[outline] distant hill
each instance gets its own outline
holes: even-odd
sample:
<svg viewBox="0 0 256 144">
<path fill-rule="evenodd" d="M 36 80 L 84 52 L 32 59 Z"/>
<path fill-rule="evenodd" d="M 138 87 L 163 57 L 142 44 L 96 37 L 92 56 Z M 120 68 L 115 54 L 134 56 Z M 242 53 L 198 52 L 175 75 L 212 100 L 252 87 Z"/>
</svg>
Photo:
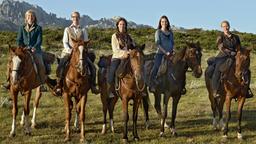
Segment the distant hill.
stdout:
<svg viewBox="0 0 256 144">
<path fill-rule="evenodd" d="M 60 27 L 62 28 L 67 26 L 71 24 L 70 20 L 64 19 L 66 18 L 61 18 L 57 17 L 57 15 L 53 13 L 49 13 L 44 10 L 39 6 L 35 5 L 32 5 L 28 3 L 23 1 L 9 0 L 0 0 L 0 31 L 16 31 L 18 27 L 17 26 L 22 24 L 23 22 L 24 24 L 24 16 L 25 12 L 29 9 L 33 9 L 36 13 L 39 21 L 39 25 L 43 26 L 44 27 Z M 102 18 L 98 20 L 93 20 L 90 16 L 86 15 L 82 15 L 81 18 L 81 25 L 88 27 L 105 28 L 113 28 L 115 27 L 115 23 L 118 17 L 108 18 Z M 136 24 L 135 22 L 129 21 L 128 23 L 129 27 L 134 28 L 140 28 L 151 27 L 151 26 L 140 24 Z"/>
</svg>

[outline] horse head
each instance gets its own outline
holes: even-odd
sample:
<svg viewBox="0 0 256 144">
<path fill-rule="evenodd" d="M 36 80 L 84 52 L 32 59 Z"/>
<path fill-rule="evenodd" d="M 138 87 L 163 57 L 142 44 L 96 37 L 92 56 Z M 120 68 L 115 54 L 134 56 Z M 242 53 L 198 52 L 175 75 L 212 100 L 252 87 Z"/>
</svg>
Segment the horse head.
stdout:
<svg viewBox="0 0 256 144">
<path fill-rule="evenodd" d="M 25 48 L 21 47 L 13 47 L 9 46 L 9 50 L 12 62 L 11 60 L 11 62 L 10 69 L 11 67 L 11 72 L 12 80 L 13 84 L 16 84 L 18 80 L 18 78 L 21 74 L 20 68 L 21 69 L 23 67 L 27 66 L 26 63 L 27 59 L 30 58 L 28 51 Z"/>
<path fill-rule="evenodd" d="M 145 44 L 141 45 L 143 46 L 135 46 L 134 48 L 130 49 L 130 53 L 129 57 L 131 66 L 132 73 L 134 74 L 135 79 L 138 90 L 143 90 L 145 85 L 143 75 L 143 71 L 144 61 L 143 57 L 144 57 L 143 51 L 145 47 Z"/>
<path fill-rule="evenodd" d="M 235 62 L 236 66 L 235 64 L 235 75 L 239 82 L 240 83 L 246 83 L 243 77 L 244 77 L 244 73 L 245 73 L 249 70 L 250 62 L 250 55 L 251 49 L 244 48 L 240 48 L 242 49 L 238 50 L 235 58 L 236 59 Z"/>
<path fill-rule="evenodd" d="M 193 43 L 187 42 L 186 45 L 187 43 L 187 48 L 185 54 L 185 56 L 184 57 L 188 67 L 192 69 L 193 73 L 193 75 L 197 78 L 201 77 L 202 74 L 201 61 L 202 54 L 200 44 L 199 42 Z"/>
<path fill-rule="evenodd" d="M 90 41 L 91 40 L 87 41 L 79 40 L 73 40 L 72 38 L 73 45 L 74 43 L 72 50 L 71 59 L 70 63 L 74 65 L 78 73 L 79 73 L 83 76 L 87 75 L 86 74 L 86 62 L 87 54 L 88 52 L 87 47 Z"/>
</svg>

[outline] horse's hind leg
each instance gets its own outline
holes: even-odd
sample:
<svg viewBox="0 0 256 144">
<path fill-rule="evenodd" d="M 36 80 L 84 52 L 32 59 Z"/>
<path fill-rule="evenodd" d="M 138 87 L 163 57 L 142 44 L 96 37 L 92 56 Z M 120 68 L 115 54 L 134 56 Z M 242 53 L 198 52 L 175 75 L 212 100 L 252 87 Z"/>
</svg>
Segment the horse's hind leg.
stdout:
<svg viewBox="0 0 256 144">
<path fill-rule="evenodd" d="M 134 140 L 137 141 L 139 140 L 139 137 L 137 131 L 137 125 L 138 111 L 139 105 L 141 100 L 137 98 L 134 99 L 133 112 L 133 132 Z"/>
<path fill-rule="evenodd" d="M 162 117 L 161 106 L 161 94 L 155 93 L 154 92 L 155 102 L 154 106 L 157 113 L 160 118 Z"/>
<path fill-rule="evenodd" d="M 107 117 L 108 103 L 107 98 L 108 97 L 103 94 L 101 94 L 102 109 L 103 113 L 103 121 L 102 132 L 100 133 L 105 134 L 107 129 L 106 127 L 107 123 L 107 122 L 106 118 L 107 120 L 106 116 Z"/>
<path fill-rule="evenodd" d="M 24 130 L 25 134 L 26 134 L 30 135 L 31 133 L 31 128 L 29 122 L 29 117 L 30 107 L 29 109 L 31 94 L 31 90 L 29 91 L 27 91 L 23 94 L 25 94 L 24 97 L 24 110 L 25 120 L 24 118 L 25 122 L 24 120 L 25 124 L 24 126 L 25 128 L 25 132 Z"/>
<path fill-rule="evenodd" d="M 70 141 L 70 126 L 71 112 L 71 108 L 70 110 L 71 105 L 71 101 L 67 93 L 66 92 L 63 94 L 64 102 L 65 110 L 66 122 L 65 126 L 66 136 L 64 141 L 67 142 L 65 141 Z"/>
<path fill-rule="evenodd" d="M 11 88 L 12 102 L 13 100 L 12 105 L 13 103 L 12 111 L 12 115 L 13 119 L 12 123 L 12 127 L 9 137 L 14 137 L 16 134 L 15 130 L 16 132 L 16 118 L 18 111 L 17 103 L 18 99 L 17 96 L 18 98 L 18 91 L 14 91 L 11 87 L 10 90 Z"/>
<path fill-rule="evenodd" d="M 230 120 L 231 116 L 230 108 L 231 106 L 231 99 L 229 95 L 227 95 L 226 98 L 225 102 L 226 108 L 226 120 L 224 129 L 223 138 L 227 138 L 228 130 L 228 124 Z"/>
<path fill-rule="evenodd" d="M 168 96 L 164 96 L 163 112 L 162 115 L 161 120 L 160 137 L 162 137 L 164 133 L 164 127 L 167 115 L 168 102 L 170 97 Z"/>
<path fill-rule="evenodd" d="M 127 124 L 129 119 L 128 110 L 128 103 L 127 96 L 123 96 L 122 103 L 123 118 L 123 142 L 126 143 L 128 142 L 128 138 L 127 133 L 128 133 Z"/>
<path fill-rule="evenodd" d="M 86 94 L 82 96 L 81 97 L 79 104 L 80 102 L 80 111 L 79 116 L 81 132 L 80 133 L 80 142 L 83 143 L 85 138 L 85 130 L 84 126 L 85 116 L 85 108 L 87 99 L 87 95 Z"/>
<path fill-rule="evenodd" d="M 237 115 L 238 121 L 237 133 L 237 137 L 238 139 L 242 139 L 241 129 L 241 125 L 242 113 L 243 106 L 245 101 L 245 97 L 239 97 L 238 102 L 238 111 Z"/>
<path fill-rule="evenodd" d="M 36 112 L 39 105 L 39 101 L 42 95 L 41 91 L 40 93 L 40 89 L 38 86 L 36 89 L 36 96 L 34 102 L 34 107 L 33 114 L 31 122 L 32 123 L 31 126 L 33 128 L 37 127 L 36 126 Z"/>
<path fill-rule="evenodd" d="M 115 129 L 114 131 L 114 127 L 113 122 L 114 124 L 113 119 L 113 114 L 116 103 L 118 99 L 118 96 L 113 97 L 115 98 L 108 99 L 108 109 L 109 113 L 110 123 L 111 132 L 114 133 Z"/>
</svg>

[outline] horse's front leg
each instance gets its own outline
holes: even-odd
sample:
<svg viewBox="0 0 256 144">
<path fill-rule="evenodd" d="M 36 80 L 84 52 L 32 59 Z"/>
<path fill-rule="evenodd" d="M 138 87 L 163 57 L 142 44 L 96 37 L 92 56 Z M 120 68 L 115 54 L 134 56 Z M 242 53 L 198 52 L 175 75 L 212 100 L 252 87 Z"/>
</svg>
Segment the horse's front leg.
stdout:
<svg viewBox="0 0 256 144">
<path fill-rule="evenodd" d="M 64 105 L 65 109 L 66 113 L 65 111 L 66 122 L 65 126 L 66 136 L 64 141 L 66 141 L 64 142 L 70 141 L 70 127 L 71 111 L 73 109 L 70 109 L 71 105 L 71 101 L 69 97 L 68 93 L 64 92 L 63 96 L 64 100 Z"/>
<path fill-rule="evenodd" d="M 110 124 L 111 131 L 113 134 L 115 130 L 114 129 L 113 114 L 116 103 L 118 100 L 118 96 L 115 95 L 114 98 L 112 98 L 108 99 L 108 110 L 109 114 Z"/>
<path fill-rule="evenodd" d="M 241 126 L 242 112 L 243 106 L 245 101 L 245 97 L 239 97 L 238 102 L 238 111 L 237 115 L 238 121 L 237 133 L 237 137 L 238 139 L 242 139 Z"/>
<path fill-rule="evenodd" d="M 161 106 L 161 94 L 159 93 L 154 93 L 155 101 L 155 102 L 154 106 L 157 113 L 160 118 L 162 117 Z"/>
<path fill-rule="evenodd" d="M 29 108 L 31 95 L 31 89 L 30 91 L 26 91 L 24 94 L 24 113 L 25 119 L 24 117 L 24 122 L 25 126 L 24 124 L 25 129 L 24 130 L 25 134 L 30 135 L 31 133 L 31 128 L 29 123 L 29 119 L 30 107 Z"/>
<path fill-rule="evenodd" d="M 36 96 L 34 102 L 34 107 L 33 114 L 31 122 L 32 123 L 31 126 L 33 128 L 37 127 L 36 126 L 36 112 L 39 105 L 39 101 L 42 95 L 42 93 L 40 91 L 40 87 L 37 87 L 36 90 Z"/>
<path fill-rule="evenodd" d="M 164 133 L 164 127 L 167 115 L 168 102 L 170 97 L 165 95 L 164 97 L 163 110 L 163 111 L 161 119 L 161 124 L 160 133 L 160 137 L 162 137 Z"/>
<path fill-rule="evenodd" d="M 133 112 L 133 132 L 134 140 L 137 141 L 139 140 L 139 137 L 137 131 L 137 125 L 138 111 L 139 106 L 141 99 L 142 98 L 138 98 L 138 95 L 135 99 L 134 97 Z"/>
<path fill-rule="evenodd" d="M 80 142 L 83 143 L 85 138 L 85 131 L 84 127 L 85 115 L 85 108 L 87 100 L 87 94 L 86 94 L 82 96 L 81 95 L 80 104 L 80 109 L 81 107 L 79 115 L 80 121 L 80 126 L 81 130 L 80 137 Z"/>
<path fill-rule="evenodd" d="M 226 95 L 225 106 L 226 104 L 226 120 L 224 129 L 223 138 L 227 138 L 228 130 L 228 124 L 230 120 L 231 116 L 230 108 L 231 106 L 231 96 L 230 95 Z"/>
<path fill-rule="evenodd" d="M 173 136 L 176 136 L 177 135 L 175 125 L 175 121 L 177 113 L 177 109 L 178 105 L 181 95 L 175 95 L 173 98 L 172 107 L 172 111 L 171 126 L 171 131 Z"/>
<path fill-rule="evenodd" d="M 126 143 L 128 142 L 128 138 L 127 133 L 128 133 L 127 124 L 129 119 L 128 110 L 128 101 L 127 96 L 123 96 L 122 99 L 123 97 L 122 102 L 123 117 L 123 124 L 124 122 L 123 126 L 124 124 L 123 131 L 123 142 Z"/>
<path fill-rule="evenodd" d="M 13 116 L 12 126 L 9 137 L 14 137 L 16 134 L 16 118 L 18 111 L 17 103 L 18 99 L 18 91 L 16 91 L 11 88 L 10 87 L 12 99 L 12 106 L 13 104 L 12 111 L 12 118 Z"/>
</svg>

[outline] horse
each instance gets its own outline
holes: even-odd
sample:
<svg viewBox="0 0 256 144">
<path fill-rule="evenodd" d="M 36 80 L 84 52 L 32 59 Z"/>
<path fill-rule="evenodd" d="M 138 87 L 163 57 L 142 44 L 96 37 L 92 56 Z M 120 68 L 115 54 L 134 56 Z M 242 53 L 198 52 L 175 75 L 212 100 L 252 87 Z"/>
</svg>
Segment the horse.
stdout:
<svg viewBox="0 0 256 144">
<path fill-rule="evenodd" d="M 200 44 L 199 42 L 195 43 L 186 42 L 186 47 L 183 48 L 178 52 L 174 55 L 172 57 L 166 58 L 167 62 L 167 65 L 166 72 L 158 76 L 158 81 L 160 81 L 160 83 L 156 84 L 156 90 L 157 91 L 153 92 L 155 98 L 155 102 L 154 106 L 158 115 L 161 119 L 160 137 L 162 137 L 164 133 L 164 130 L 166 122 L 165 122 L 167 115 L 167 109 L 170 96 L 173 100 L 172 105 L 172 115 L 170 127 L 171 129 L 172 135 L 177 135 L 175 128 L 175 122 L 178 104 L 181 97 L 183 86 L 184 88 L 186 77 L 186 73 L 188 70 L 188 68 L 191 68 L 193 72 L 193 76 L 197 77 L 195 78 L 200 78 L 202 74 L 201 63 L 201 56 L 202 56 Z M 146 76 L 145 76 L 147 81 L 146 82 L 148 85 L 150 82 L 150 73 L 154 63 L 153 59 L 150 59 L 145 61 L 145 66 Z M 163 113 L 161 110 L 161 94 L 164 94 L 163 109 Z"/>
<path fill-rule="evenodd" d="M 109 121 L 111 132 L 115 133 L 114 132 L 113 117 L 113 113 L 115 105 L 118 100 L 119 95 L 113 89 L 112 93 L 114 97 L 112 98 L 111 99 L 108 95 L 107 88 L 107 73 L 110 67 L 112 55 L 103 55 L 99 57 L 98 65 L 99 69 L 98 70 L 98 83 L 100 90 L 101 100 L 103 107 L 102 106 L 103 115 L 103 119 L 102 134 L 105 134 L 107 130 L 107 111 L 109 114 L 110 123 Z M 143 101 L 143 105 L 145 117 L 145 126 L 147 130 L 149 126 L 148 120 L 149 122 L 148 109 L 149 108 L 148 101 L 149 96 L 143 96 L 142 101 Z M 148 94 L 146 91 L 144 94 Z"/>
<path fill-rule="evenodd" d="M 89 41 L 77 40 L 73 40 L 74 45 L 72 49 L 72 52 L 70 57 L 70 61 L 65 70 L 64 74 L 65 78 L 63 82 L 63 95 L 65 111 L 66 121 L 65 128 L 66 136 L 64 141 L 70 141 L 70 128 L 71 112 L 73 107 L 72 98 L 73 96 L 75 99 L 76 107 L 76 111 L 79 115 L 80 131 L 80 142 L 84 142 L 85 136 L 84 128 L 85 114 L 85 107 L 87 100 L 87 94 L 91 86 L 90 81 L 90 73 L 87 65 L 86 60 L 88 56 L 87 48 Z"/>
<path fill-rule="evenodd" d="M 124 68 L 121 75 L 118 79 L 119 86 L 116 90 L 120 96 L 122 100 L 123 122 L 124 122 L 123 127 L 123 141 L 124 143 L 128 143 L 128 138 L 127 134 L 128 132 L 127 125 L 129 118 L 128 108 L 128 104 L 129 100 L 133 99 L 133 132 L 134 140 L 138 142 L 139 139 L 137 131 L 137 121 L 139 104 L 140 104 L 142 98 L 142 94 L 145 89 L 145 86 L 143 74 L 143 67 L 144 63 L 143 56 L 143 51 L 145 47 L 145 45 L 141 45 L 143 46 L 136 46 L 130 50 L 129 58 L 121 60 L 121 62 L 118 69 L 117 70 L 122 67 Z"/>
<path fill-rule="evenodd" d="M 249 80 L 245 73 L 249 71 L 250 61 L 250 53 L 251 49 L 242 48 L 238 48 L 237 55 L 236 53 L 235 59 L 231 65 L 232 66 L 223 72 L 224 76 L 224 78 L 222 82 L 221 81 L 220 92 L 221 96 L 216 98 L 213 96 L 213 92 L 211 82 L 211 78 L 206 72 L 205 75 L 205 80 L 208 92 L 209 99 L 211 103 L 211 106 L 213 114 L 213 125 L 216 130 L 217 128 L 217 122 L 216 115 L 219 114 L 220 127 L 222 128 L 223 132 L 223 138 L 225 139 L 227 138 L 228 130 L 228 124 L 231 117 L 230 106 L 231 108 L 231 101 L 232 99 L 236 99 L 238 103 L 238 107 L 237 116 L 238 117 L 237 136 L 238 139 L 242 139 L 241 126 L 242 111 L 244 103 L 245 103 L 246 95 L 247 92 L 249 87 Z M 226 113 L 226 121 L 223 120 L 223 107 L 225 103 Z M 207 71 L 208 71 L 210 67 L 208 66 L 206 70 Z"/>
<path fill-rule="evenodd" d="M 47 85 L 52 85 L 51 83 L 51 79 L 45 75 L 40 81 L 38 78 L 38 71 L 36 67 L 36 65 L 37 61 L 35 60 L 33 55 L 30 51 L 23 47 L 12 47 L 9 45 L 10 58 L 8 71 L 11 73 L 10 76 L 10 93 L 13 107 L 12 108 L 12 117 L 13 115 L 12 128 L 9 137 L 14 137 L 16 134 L 16 118 L 18 111 L 17 102 L 18 104 L 18 97 L 19 91 L 24 97 L 24 106 L 23 113 L 21 121 L 21 125 L 24 125 L 25 129 L 25 134 L 31 135 L 31 129 L 29 125 L 28 117 L 29 115 L 30 109 L 29 105 L 31 96 L 32 89 L 36 89 L 36 97 L 34 103 L 34 109 L 32 121 L 32 127 L 35 127 L 36 123 L 35 122 L 35 115 L 38 105 L 41 94 L 39 87 L 41 83 L 47 83 Z M 21 63 L 17 63 L 18 60 Z"/>
</svg>

